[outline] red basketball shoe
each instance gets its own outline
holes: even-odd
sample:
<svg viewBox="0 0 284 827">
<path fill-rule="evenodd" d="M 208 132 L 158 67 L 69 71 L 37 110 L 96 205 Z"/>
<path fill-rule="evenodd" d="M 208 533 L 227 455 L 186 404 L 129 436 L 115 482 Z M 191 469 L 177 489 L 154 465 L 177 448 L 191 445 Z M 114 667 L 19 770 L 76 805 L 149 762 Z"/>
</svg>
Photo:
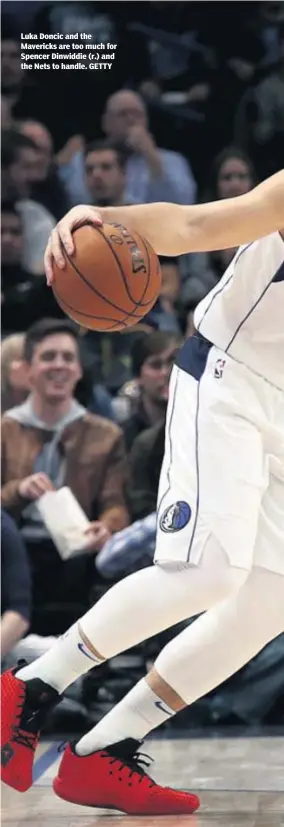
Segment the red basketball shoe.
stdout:
<svg viewBox="0 0 284 827">
<path fill-rule="evenodd" d="M 143 769 L 141 763 L 148 765 L 142 754 L 137 752 L 139 742 L 132 739 L 127 739 L 86 756 L 79 756 L 75 753 L 75 749 L 69 744 L 66 749 L 59 768 L 58 774 L 53 783 L 53 789 L 58 796 L 72 803 L 88 806 L 119 810 L 132 815 L 153 815 L 192 814 L 199 806 L 199 800 L 197 796 L 190 793 L 162 787 L 155 783 Z"/>
<path fill-rule="evenodd" d="M 59 702 L 60 698 L 59 694 L 52 688 L 39 679 L 33 679 L 25 682 L 15 676 L 19 666 L 3 673 L 1 680 L 1 778 L 5 783 L 21 792 L 26 791 L 32 784 L 32 770 L 35 751 L 39 738 L 41 729 L 49 710 Z"/>
</svg>

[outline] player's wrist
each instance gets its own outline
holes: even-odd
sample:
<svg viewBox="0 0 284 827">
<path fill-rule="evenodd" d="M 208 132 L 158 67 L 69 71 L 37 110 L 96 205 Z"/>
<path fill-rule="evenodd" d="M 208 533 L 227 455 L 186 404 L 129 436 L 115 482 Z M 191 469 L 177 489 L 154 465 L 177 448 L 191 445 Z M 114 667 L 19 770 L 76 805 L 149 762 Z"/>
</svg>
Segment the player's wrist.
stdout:
<svg viewBox="0 0 284 827">
<path fill-rule="evenodd" d="M 111 223 L 116 222 L 120 223 L 121 221 L 119 214 L 120 213 L 122 208 L 118 207 L 99 207 L 99 212 L 101 216 L 103 223 Z"/>
</svg>

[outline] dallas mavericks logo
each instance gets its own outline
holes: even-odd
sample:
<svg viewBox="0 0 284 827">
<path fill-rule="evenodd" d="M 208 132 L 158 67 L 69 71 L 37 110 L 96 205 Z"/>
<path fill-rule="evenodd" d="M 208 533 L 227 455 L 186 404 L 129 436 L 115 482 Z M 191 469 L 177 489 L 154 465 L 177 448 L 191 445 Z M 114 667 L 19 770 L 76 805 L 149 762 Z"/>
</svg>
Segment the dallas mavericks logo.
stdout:
<svg viewBox="0 0 284 827">
<path fill-rule="evenodd" d="M 163 513 L 160 519 L 160 527 L 162 531 L 170 533 L 179 531 L 185 527 L 189 521 L 191 516 L 191 509 L 188 503 L 184 501 L 179 501 L 174 504 L 170 505 Z"/>
</svg>

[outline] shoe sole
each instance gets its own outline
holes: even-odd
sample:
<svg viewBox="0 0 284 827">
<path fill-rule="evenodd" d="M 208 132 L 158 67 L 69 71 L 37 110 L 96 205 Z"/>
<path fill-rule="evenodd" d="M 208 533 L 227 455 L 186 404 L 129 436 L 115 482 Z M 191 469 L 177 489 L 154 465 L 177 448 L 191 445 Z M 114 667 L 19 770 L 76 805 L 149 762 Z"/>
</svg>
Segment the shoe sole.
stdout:
<svg viewBox="0 0 284 827">
<path fill-rule="evenodd" d="M 4 784 L 8 787 L 20 793 L 23 793 L 28 791 L 33 785 L 33 781 L 29 784 L 24 786 L 20 786 L 5 779 L 1 773 L 1 780 L 3 784 Z"/>
<path fill-rule="evenodd" d="M 128 815 L 137 816 L 152 816 L 185 815 L 192 815 L 199 808 L 199 804 L 195 809 L 193 809 L 189 812 L 180 812 L 176 813 L 172 812 L 165 812 L 161 813 L 146 811 L 148 812 L 140 812 L 128 811 L 103 803 L 99 804 L 99 803 L 94 804 L 86 803 L 83 801 L 76 801 L 64 795 L 56 789 L 56 778 L 53 784 L 53 790 L 58 797 L 68 802 L 78 806 L 82 806 L 89 807 L 95 809 L 103 809 L 112 811 Z"/>
</svg>

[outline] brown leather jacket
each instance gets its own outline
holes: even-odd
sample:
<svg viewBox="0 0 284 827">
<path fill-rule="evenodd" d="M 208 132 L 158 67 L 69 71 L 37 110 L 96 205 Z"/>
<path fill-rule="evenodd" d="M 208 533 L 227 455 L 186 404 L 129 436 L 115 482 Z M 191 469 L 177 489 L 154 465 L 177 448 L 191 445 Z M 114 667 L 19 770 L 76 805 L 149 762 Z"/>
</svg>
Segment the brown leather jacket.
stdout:
<svg viewBox="0 0 284 827">
<path fill-rule="evenodd" d="M 124 491 L 127 480 L 127 463 L 122 432 L 117 425 L 94 414 L 86 413 L 83 417 L 67 426 L 62 436 L 62 445 L 66 460 L 66 478 L 64 483 L 70 487 L 89 519 L 102 519 L 112 533 L 120 530 L 129 524 L 129 520 Z M 22 509 L 27 505 L 27 500 L 21 497 L 18 492 L 19 481 L 33 473 L 33 463 L 43 444 L 44 432 L 34 427 L 24 427 L 18 422 L 5 416 L 2 420 L 2 485 L 1 494 L 2 506 L 16 519 L 20 519 Z"/>
</svg>

